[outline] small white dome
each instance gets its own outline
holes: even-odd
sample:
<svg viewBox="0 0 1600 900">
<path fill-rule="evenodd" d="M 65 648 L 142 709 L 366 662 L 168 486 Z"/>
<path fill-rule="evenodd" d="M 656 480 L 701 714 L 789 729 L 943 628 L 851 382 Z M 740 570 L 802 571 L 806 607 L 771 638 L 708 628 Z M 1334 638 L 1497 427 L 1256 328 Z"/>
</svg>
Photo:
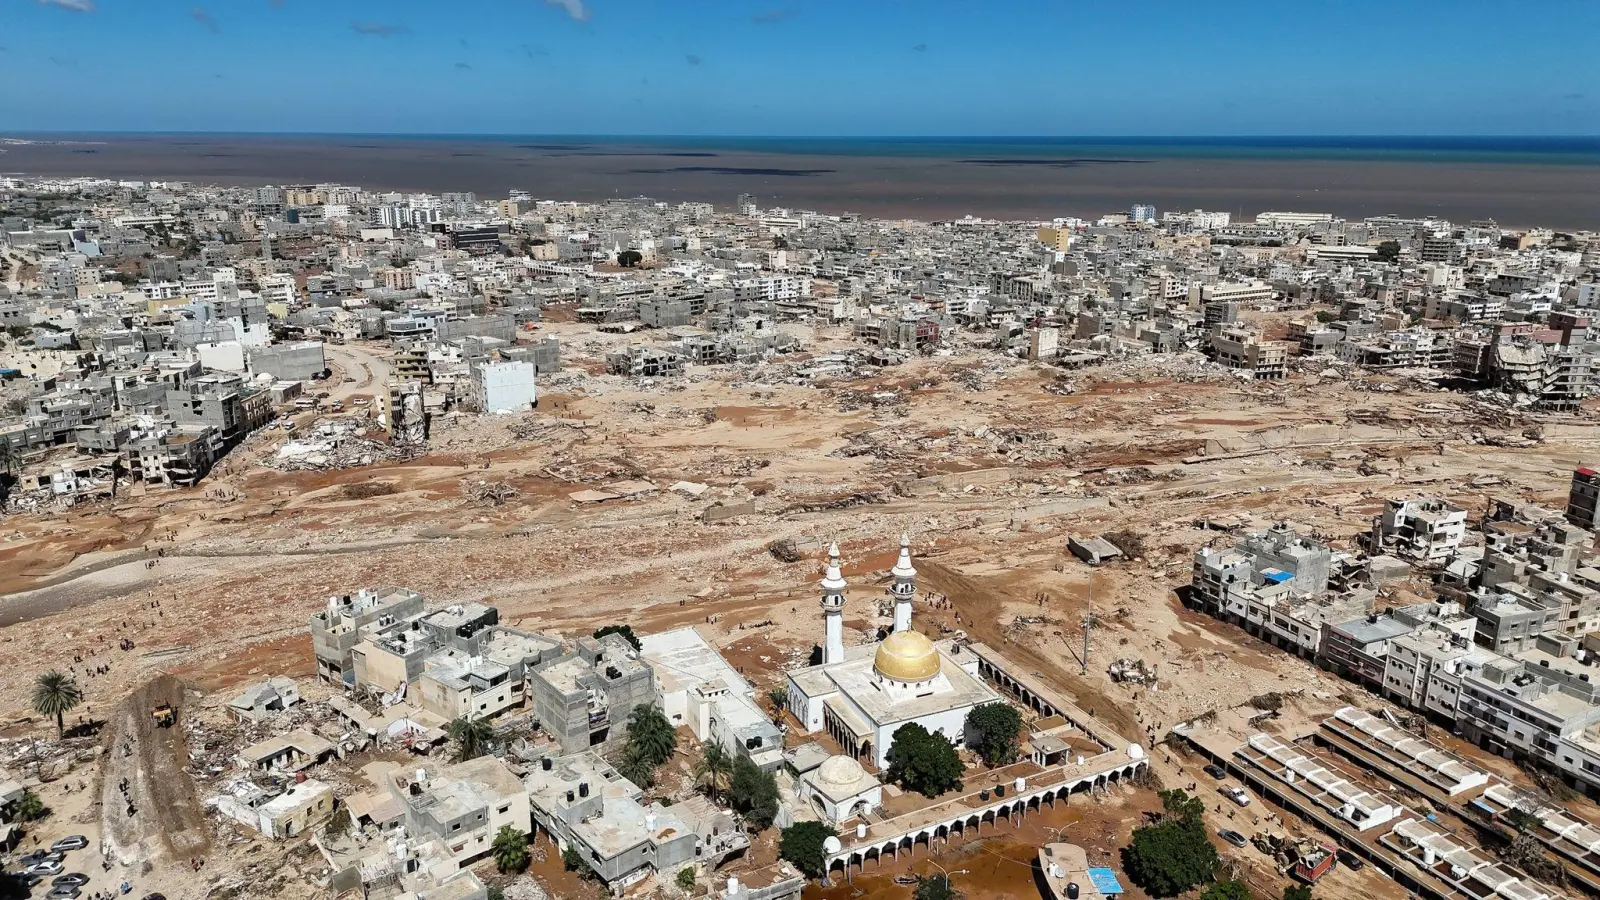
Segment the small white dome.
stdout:
<svg viewBox="0 0 1600 900">
<path fill-rule="evenodd" d="M 867 774 L 856 760 L 848 756 L 836 755 L 824 761 L 818 770 L 817 778 L 819 782 L 832 787 L 851 787 Z"/>
</svg>

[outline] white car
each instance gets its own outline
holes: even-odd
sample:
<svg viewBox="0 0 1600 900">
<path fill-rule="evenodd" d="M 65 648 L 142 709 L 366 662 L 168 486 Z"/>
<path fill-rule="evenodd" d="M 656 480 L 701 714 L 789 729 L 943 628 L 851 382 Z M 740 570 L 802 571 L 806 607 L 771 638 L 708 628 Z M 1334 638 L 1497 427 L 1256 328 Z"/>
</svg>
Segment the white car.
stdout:
<svg viewBox="0 0 1600 900">
<path fill-rule="evenodd" d="M 28 867 L 25 871 L 29 874 L 43 876 L 54 876 L 62 873 L 63 869 L 63 863 L 55 860 L 44 860 Z"/>
<path fill-rule="evenodd" d="M 1249 806 L 1251 802 L 1251 798 L 1242 788 L 1235 786 L 1226 786 L 1220 789 L 1222 794 L 1227 797 L 1230 801 L 1241 807 Z"/>
</svg>

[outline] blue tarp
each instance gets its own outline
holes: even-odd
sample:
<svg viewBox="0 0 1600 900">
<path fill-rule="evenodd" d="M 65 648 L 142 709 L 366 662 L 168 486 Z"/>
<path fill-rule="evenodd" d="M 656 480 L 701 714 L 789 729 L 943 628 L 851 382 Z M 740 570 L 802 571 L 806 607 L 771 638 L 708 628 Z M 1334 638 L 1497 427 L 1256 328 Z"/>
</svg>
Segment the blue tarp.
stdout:
<svg viewBox="0 0 1600 900">
<path fill-rule="evenodd" d="M 1293 575 L 1290 573 L 1277 570 L 1269 570 L 1262 571 L 1264 579 L 1274 584 L 1277 584 L 1292 579 Z"/>
<path fill-rule="evenodd" d="M 1103 895 L 1122 894 L 1124 890 L 1112 869 L 1101 867 L 1089 867 L 1088 872 L 1090 880 L 1097 891 Z"/>
</svg>

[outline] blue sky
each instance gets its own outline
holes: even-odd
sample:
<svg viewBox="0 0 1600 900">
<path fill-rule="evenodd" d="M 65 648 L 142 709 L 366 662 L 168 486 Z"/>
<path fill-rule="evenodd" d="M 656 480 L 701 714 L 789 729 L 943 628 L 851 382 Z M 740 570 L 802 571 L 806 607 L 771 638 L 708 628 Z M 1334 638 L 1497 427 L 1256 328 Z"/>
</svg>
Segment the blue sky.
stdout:
<svg viewBox="0 0 1600 900">
<path fill-rule="evenodd" d="M 1488 0 L 1301 0 L 1297 2 L 1158 0 L 488 0 L 0 0 L 0 129 L 579 134 L 841 135 L 1600 134 L 1600 1 L 1548 0 L 1529 7 Z"/>
</svg>

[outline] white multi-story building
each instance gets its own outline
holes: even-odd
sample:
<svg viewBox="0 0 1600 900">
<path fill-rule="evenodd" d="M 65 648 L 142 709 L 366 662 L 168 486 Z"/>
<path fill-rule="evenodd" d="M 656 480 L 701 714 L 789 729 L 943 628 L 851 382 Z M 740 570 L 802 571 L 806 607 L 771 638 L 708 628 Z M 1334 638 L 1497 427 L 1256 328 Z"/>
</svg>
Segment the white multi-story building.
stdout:
<svg viewBox="0 0 1600 900">
<path fill-rule="evenodd" d="M 1403 558 L 1438 564 L 1454 555 L 1465 537 L 1466 525 L 1466 510 L 1437 497 L 1387 501 L 1385 511 L 1374 519 L 1371 536 L 1371 545 L 1374 553 L 1389 553 Z"/>
<path fill-rule="evenodd" d="M 745 301 L 757 300 L 770 302 L 793 301 L 811 296 L 811 278 L 804 276 L 778 275 L 761 275 L 756 277 L 736 279 L 733 283 L 736 300 Z"/>
</svg>

